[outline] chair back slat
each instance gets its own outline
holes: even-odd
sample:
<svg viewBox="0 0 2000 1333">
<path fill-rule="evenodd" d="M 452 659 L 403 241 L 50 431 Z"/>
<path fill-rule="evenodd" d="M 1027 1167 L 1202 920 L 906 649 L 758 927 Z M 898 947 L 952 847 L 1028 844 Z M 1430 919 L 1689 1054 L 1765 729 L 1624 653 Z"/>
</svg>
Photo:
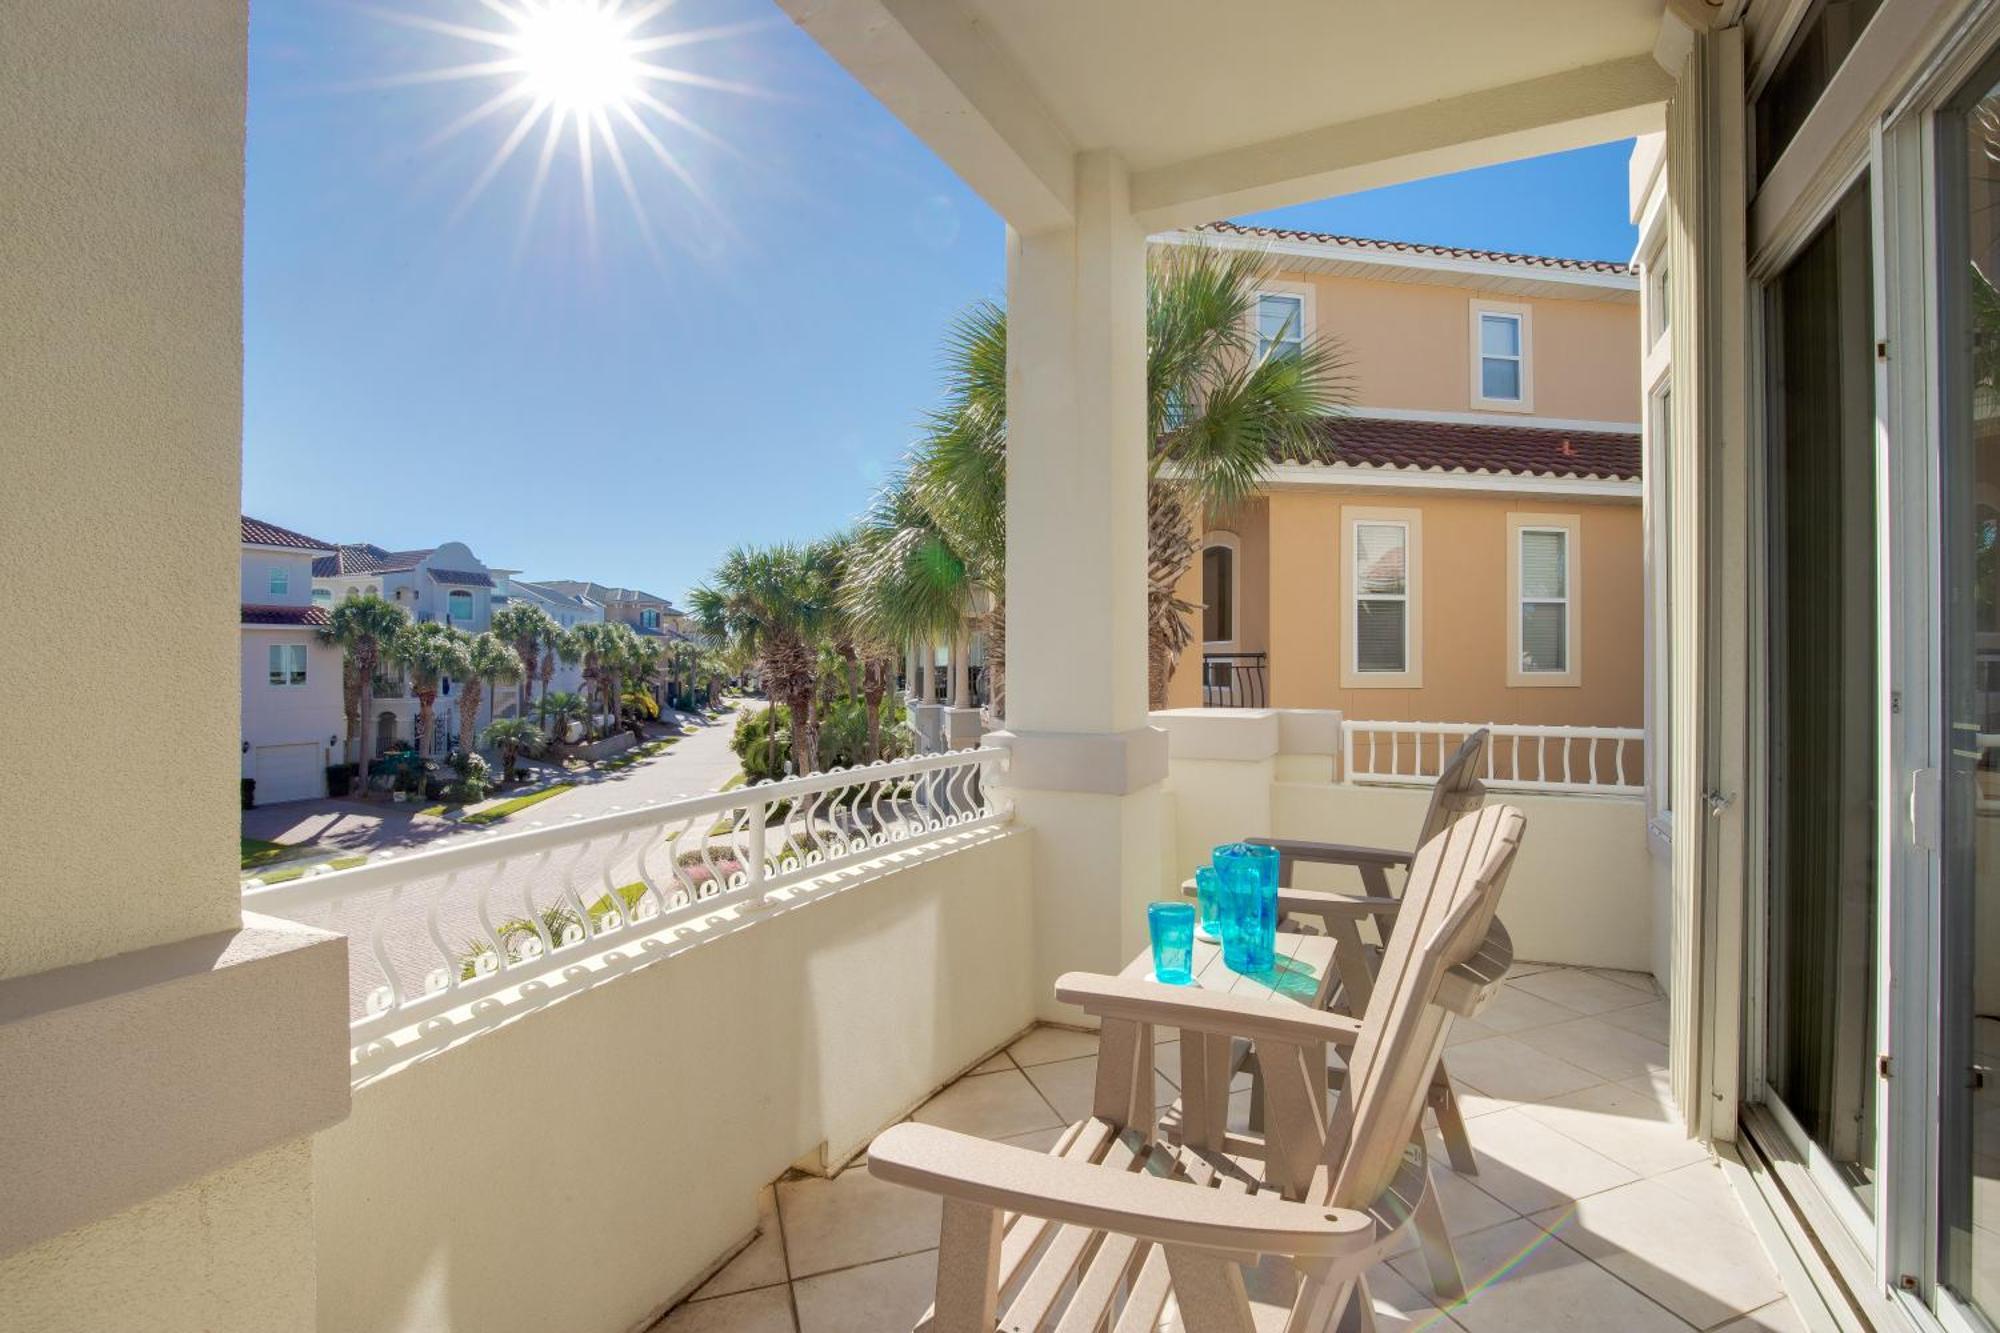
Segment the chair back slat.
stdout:
<svg viewBox="0 0 2000 1333">
<path fill-rule="evenodd" d="M 1478 809 L 1484 804 L 1485 788 L 1480 776 L 1485 766 L 1492 735 L 1487 728 L 1480 728 L 1469 735 L 1442 769 L 1433 788 L 1415 846 L 1421 847 L 1442 832 L 1459 816 Z"/>
<path fill-rule="evenodd" d="M 1527 821 L 1519 809 L 1494 805 L 1450 824 L 1419 849 L 1377 973 L 1374 986 L 1349 1063 L 1349 1076 L 1328 1137 L 1329 1204 L 1339 1207 L 1366 1207 L 1388 1186 L 1415 1129 L 1453 1016 L 1438 998 L 1447 971 L 1480 953 Z"/>
</svg>

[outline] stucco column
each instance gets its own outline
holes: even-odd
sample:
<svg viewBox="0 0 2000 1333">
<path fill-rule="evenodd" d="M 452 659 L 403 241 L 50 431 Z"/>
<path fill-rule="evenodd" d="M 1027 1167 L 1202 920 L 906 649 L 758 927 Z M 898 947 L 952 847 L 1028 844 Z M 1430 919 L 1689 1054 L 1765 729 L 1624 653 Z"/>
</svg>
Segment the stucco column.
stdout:
<svg viewBox="0 0 2000 1333">
<path fill-rule="evenodd" d="M 936 697 L 935 642 L 929 639 L 919 640 L 916 652 L 916 701 L 912 707 L 912 723 L 920 752 L 929 753 L 942 748 L 943 729 L 942 706 Z"/>
<path fill-rule="evenodd" d="M 974 748 L 980 743 L 984 721 L 973 698 L 970 680 L 971 641 L 969 631 L 962 627 L 951 643 L 951 702 L 945 716 L 945 745 L 951 749 Z"/>
<path fill-rule="evenodd" d="M 1050 990 L 1055 976 L 1074 968 L 1114 972 L 1145 942 L 1144 904 L 1163 890 L 1165 734 L 1148 726 L 1145 645 L 1145 232 L 1129 212 L 1126 169 L 1115 155 L 1095 150 L 1076 159 L 1076 220 L 1072 227 L 1009 236 L 1008 682 L 1007 729 L 988 738 L 1013 750 L 1006 779 L 1020 821 L 1033 829 L 1039 1007 L 1045 1015 L 1076 1021 L 1076 1012 L 1056 1004 Z"/>
</svg>

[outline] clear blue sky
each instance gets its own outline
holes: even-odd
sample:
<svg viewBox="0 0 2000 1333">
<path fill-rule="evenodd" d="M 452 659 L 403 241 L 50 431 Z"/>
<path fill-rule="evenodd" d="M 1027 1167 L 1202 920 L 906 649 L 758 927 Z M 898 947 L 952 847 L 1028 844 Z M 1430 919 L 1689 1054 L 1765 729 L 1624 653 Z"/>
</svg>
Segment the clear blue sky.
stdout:
<svg viewBox="0 0 2000 1333">
<path fill-rule="evenodd" d="M 559 140 L 533 217 L 526 216 L 546 119 L 475 196 L 473 190 L 522 109 L 512 103 L 439 142 L 441 132 L 512 84 L 511 74 L 419 81 L 416 75 L 493 60 L 493 46 L 388 17 L 399 12 L 491 30 L 502 25 L 479 0 L 408 0 L 389 10 L 333 0 L 273 0 L 252 7 L 245 289 L 245 512 L 327 539 L 409 547 L 463 539 L 487 563 L 542 576 L 631 584 L 679 598 L 730 544 L 816 536 L 856 515 L 936 394 L 938 332 L 968 302 L 1004 293 L 1003 235 L 999 219 L 766 0 L 679 0 L 646 33 L 722 32 L 645 58 L 728 85 L 649 84 L 683 123 L 646 111 L 643 120 L 704 199 L 624 126 L 618 140 L 648 224 L 642 228 L 601 145 L 594 151 L 596 226 L 587 219 L 573 132 Z M 1401 239 L 1624 260 L 1635 240 L 1625 215 L 1624 143 L 1259 215 L 1256 221 Z"/>
</svg>

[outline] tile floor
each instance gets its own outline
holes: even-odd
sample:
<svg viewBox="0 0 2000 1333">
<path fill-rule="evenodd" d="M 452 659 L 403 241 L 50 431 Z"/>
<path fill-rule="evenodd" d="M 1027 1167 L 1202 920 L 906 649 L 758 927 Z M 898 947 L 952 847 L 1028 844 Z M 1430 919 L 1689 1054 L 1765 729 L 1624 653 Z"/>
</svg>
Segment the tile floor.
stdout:
<svg viewBox="0 0 2000 1333">
<path fill-rule="evenodd" d="M 1432 1162 L 1471 1296 L 1442 1311 L 1431 1306 L 1423 1260 L 1412 1250 L 1393 1257 L 1370 1275 L 1378 1329 L 1476 1333 L 1553 1333 L 1564 1330 L 1755 1332 L 1804 1330 L 1719 1168 L 1672 1124 L 1666 1105 L 1666 1003 L 1644 975 L 1522 964 L 1478 1020 L 1457 1023 L 1446 1060 L 1461 1093 L 1480 1172 L 1457 1177 L 1434 1141 Z M 934 1198 L 876 1181 L 858 1164 L 833 1179 L 787 1178 L 765 1192 L 759 1238 L 656 1327 L 658 1333 L 884 1333 L 909 1328 L 931 1301 L 940 1206 Z M 1042 1026 L 974 1068 L 917 1111 L 914 1119 L 1042 1150 L 1087 1109 L 1095 1062 L 1095 1036 Z M 1179 1045 L 1166 1030 L 1159 1048 L 1157 1094 L 1162 1106 L 1174 1099 Z"/>
</svg>

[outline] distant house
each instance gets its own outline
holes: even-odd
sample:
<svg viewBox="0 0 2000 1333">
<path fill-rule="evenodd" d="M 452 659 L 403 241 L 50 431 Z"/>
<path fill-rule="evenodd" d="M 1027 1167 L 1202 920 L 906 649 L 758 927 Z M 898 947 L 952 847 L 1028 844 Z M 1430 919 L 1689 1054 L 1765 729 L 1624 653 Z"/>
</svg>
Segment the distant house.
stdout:
<svg viewBox="0 0 2000 1333">
<path fill-rule="evenodd" d="M 335 551 L 331 545 L 290 530 L 241 515 L 241 777 L 256 780 L 255 799 L 260 805 L 325 796 L 327 766 L 341 761 L 345 729 L 340 650 L 322 642 L 320 633 L 329 625 L 328 610 L 314 603 L 313 563 Z"/>
<path fill-rule="evenodd" d="M 1315 336 L 1336 337 L 1346 353 L 1353 408 L 1324 422 L 1320 460 L 1277 465 L 1263 490 L 1231 513 L 1208 514 L 1200 561 L 1180 591 L 1198 605 L 1196 636 L 1169 691 L 1173 704 L 1337 709 L 1368 720 L 1638 726 L 1644 721 L 1644 564 L 1638 374 L 1639 280 L 1623 263 L 1517 255 L 1223 224 L 1154 238 L 1155 248 L 1194 244 L 1264 253 L 1270 266 L 1250 316 L 1260 352 L 1277 356 Z"/>
<path fill-rule="evenodd" d="M 686 615 L 672 605 L 671 600 L 636 589 L 572 580 L 546 580 L 533 586 L 561 595 L 582 598 L 603 608 L 607 620 L 625 623 L 642 635 L 665 638 L 673 637 L 672 632 L 686 633 Z"/>
<path fill-rule="evenodd" d="M 448 542 L 433 548 L 393 551 L 368 543 L 339 545 L 312 562 L 312 598 L 323 610 L 348 597 L 375 595 L 404 608 L 416 623 L 441 622 L 474 635 L 489 629 L 495 602 L 505 603 L 495 574 L 462 543 Z M 401 668 L 391 668 L 376 683 L 374 730 L 377 754 L 407 744 L 414 738 L 418 708 Z M 432 754 L 443 754 L 458 746 L 458 713 L 453 697 L 459 682 L 444 680 L 436 707 Z M 482 705 L 482 722 L 511 714 L 516 700 L 516 686 L 500 685 Z"/>
<path fill-rule="evenodd" d="M 513 571 L 496 571 L 501 583 L 501 600 L 526 602 L 540 607 L 565 631 L 587 623 L 602 623 L 606 618 L 604 607 L 583 596 L 559 592 L 548 586 L 518 579 Z M 565 663 L 558 658 L 548 688 L 553 691 L 576 692 L 583 687 L 581 663 Z M 539 695 L 541 687 L 538 679 L 534 692 Z M 510 715 L 510 711 L 503 711 L 502 716 Z"/>
</svg>

